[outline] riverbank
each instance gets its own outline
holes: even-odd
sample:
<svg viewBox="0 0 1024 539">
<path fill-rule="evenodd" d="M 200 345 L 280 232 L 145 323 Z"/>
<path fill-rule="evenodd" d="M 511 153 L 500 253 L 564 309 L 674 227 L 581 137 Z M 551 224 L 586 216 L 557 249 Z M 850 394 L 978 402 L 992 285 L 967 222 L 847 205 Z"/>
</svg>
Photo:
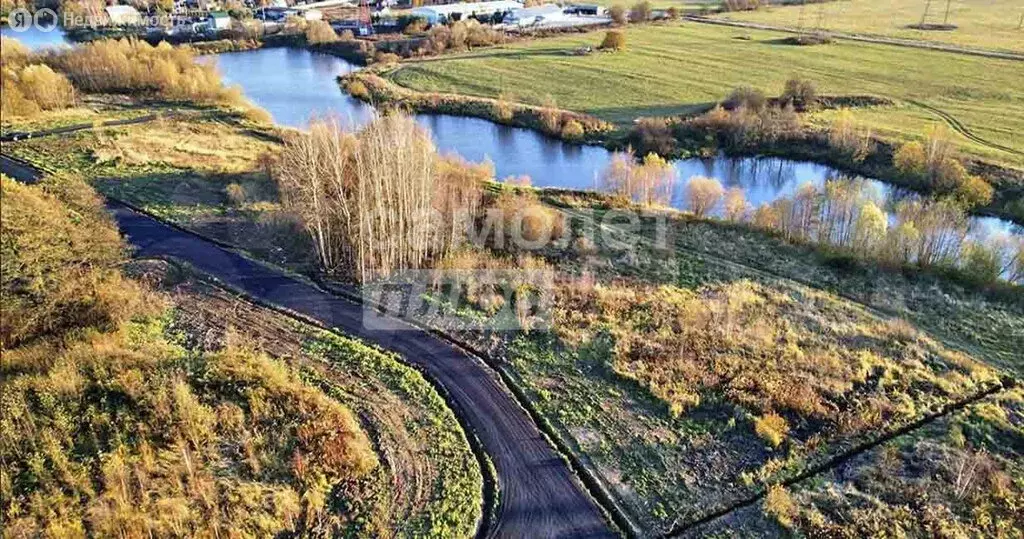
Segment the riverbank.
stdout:
<svg viewBox="0 0 1024 539">
<path fill-rule="evenodd" d="M 386 77 L 389 68 L 358 70 L 337 78 L 341 87 L 352 96 L 378 108 L 396 108 L 415 113 L 441 114 L 479 118 L 499 124 L 536 130 L 548 136 L 574 143 L 593 144 L 604 144 L 611 143 L 610 135 L 614 134 L 615 126 L 589 115 L 556 108 L 519 103 L 506 100 L 447 94 L 418 92 L 396 85 Z"/>
<path fill-rule="evenodd" d="M 618 52 L 575 56 L 571 52 L 584 47 L 597 47 L 604 37 L 602 32 L 564 36 L 539 42 L 513 44 L 497 49 L 451 55 L 420 62 L 411 62 L 394 74 L 394 82 L 416 91 L 461 94 L 495 98 L 504 92 L 515 92 L 522 101 L 538 102 L 549 95 L 563 108 L 590 114 L 625 128 L 641 117 L 678 117 L 691 115 L 722 99 L 740 85 L 757 89 L 768 95 L 779 95 L 788 79 L 797 76 L 814 84 L 819 94 L 841 95 L 858 94 L 887 97 L 898 105 L 855 110 L 857 123 L 882 138 L 899 142 L 919 140 L 930 126 L 946 123 L 956 133 L 954 144 L 964 156 L 1012 168 L 1024 168 L 1024 147 L 1013 133 L 1024 132 L 1024 72 L 1017 61 L 963 55 L 880 44 L 843 41 L 821 46 L 796 46 L 785 43 L 788 33 L 685 22 L 674 24 L 624 28 L 626 47 Z M 808 117 L 813 124 L 825 126 L 835 119 L 836 111 L 821 111 Z"/>
<path fill-rule="evenodd" d="M 704 125 L 695 128 L 697 114 L 679 118 L 639 118 L 630 126 L 616 125 L 587 114 L 478 96 L 419 91 L 405 87 L 394 80 L 394 74 L 404 67 L 391 66 L 353 72 L 339 78 L 342 87 L 354 97 L 375 106 L 398 107 L 412 112 L 476 117 L 497 123 L 531 129 L 568 142 L 599 144 L 613 151 L 633 150 L 640 157 L 651 151 L 671 160 L 717 155 L 721 152 L 733 157 L 767 156 L 823 164 L 849 174 L 873 178 L 926 195 L 934 194 L 934 187 L 924 179 L 901 173 L 894 164 L 897 143 L 874 135 L 863 144 L 871 150 L 863 155 L 835 145 L 829 128 L 816 125 L 804 116 L 797 129 L 787 128 L 768 139 L 745 137 L 738 140 L 731 134 L 717 132 Z M 994 217 L 1024 224 L 1024 172 L 984 161 L 971 160 L 966 162 L 969 173 L 982 176 L 993 188 L 992 201 L 970 208 L 975 215 Z M 872 96 L 821 96 L 816 103 L 815 112 L 840 109 L 892 107 L 896 104 L 889 99 Z M 582 127 L 582 135 L 564 128 L 573 120 Z M 768 104 L 779 101 L 773 97 Z"/>
</svg>

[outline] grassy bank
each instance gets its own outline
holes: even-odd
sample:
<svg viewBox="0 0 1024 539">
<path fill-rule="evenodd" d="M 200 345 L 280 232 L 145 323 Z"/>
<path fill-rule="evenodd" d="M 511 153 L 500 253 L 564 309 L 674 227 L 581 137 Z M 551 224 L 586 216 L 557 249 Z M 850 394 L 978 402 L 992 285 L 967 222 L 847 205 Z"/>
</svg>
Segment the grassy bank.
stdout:
<svg viewBox="0 0 1024 539">
<path fill-rule="evenodd" d="M 1019 3 L 1012 0 L 960 0 L 949 3 L 948 23 L 956 27 L 948 30 L 924 30 L 913 27 L 920 24 L 925 13 L 925 3 L 912 0 L 892 0 L 882 3 L 869 0 L 849 0 L 810 5 L 769 6 L 756 11 L 725 13 L 718 17 L 733 20 L 793 28 L 802 25 L 804 29 L 821 28 L 832 31 L 946 43 L 976 48 L 1024 52 L 1024 31 L 1019 26 L 1019 19 L 1024 13 Z M 930 24 L 946 24 L 946 2 L 937 2 L 930 6 L 925 23 Z"/>
<path fill-rule="evenodd" d="M 354 97 L 384 108 L 391 107 L 406 111 L 476 117 L 502 124 L 533 129 L 554 137 L 573 142 L 600 142 L 613 131 L 614 125 L 588 115 L 560 109 L 552 104 L 541 106 L 513 102 L 506 97 L 495 99 L 488 98 L 413 91 L 398 85 L 385 78 L 388 71 L 384 70 L 362 70 L 339 78 L 342 87 Z"/>
<path fill-rule="evenodd" d="M 562 108 L 584 112 L 625 127 L 638 117 L 687 115 L 705 109 L 738 86 L 752 86 L 772 95 L 782 90 L 783 83 L 794 74 L 816 82 L 820 94 L 873 94 L 896 100 L 896 107 L 856 110 L 854 115 L 876 134 L 892 140 L 918 139 L 931 124 L 947 121 L 937 110 L 956 120 L 973 139 L 958 133 L 956 143 L 965 154 L 1017 167 L 1024 166 L 1024 146 L 1016 135 L 1024 126 L 1024 76 L 1015 62 L 872 44 L 842 42 L 816 47 L 801 47 L 784 44 L 786 34 L 685 23 L 681 25 L 631 27 L 626 30 L 626 51 L 576 56 L 570 53 L 581 46 L 598 46 L 604 34 L 600 32 L 573 35 L 405 64 L 390 76 L 399 84 L 417 90 L 496 98 L 503 92 L 514 93 L 519 100 L 538 103 L 550 95 Z M 831 111 L 812 115 L 809 121 L 823 125 L 831 122 Z M 979 139 L 1014 149 L 1017 153 L 1007 152 L 982 143 Z"/>
</svg>

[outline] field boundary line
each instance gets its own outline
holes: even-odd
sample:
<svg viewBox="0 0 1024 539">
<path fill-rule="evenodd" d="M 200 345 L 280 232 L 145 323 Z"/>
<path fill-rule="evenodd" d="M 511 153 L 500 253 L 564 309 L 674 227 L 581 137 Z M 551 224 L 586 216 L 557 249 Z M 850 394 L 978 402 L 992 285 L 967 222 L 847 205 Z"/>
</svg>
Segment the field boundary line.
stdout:
<svg viewBox="0 0 1024 539">
<path fill-rule="evenodd" d="M 959 401 L 949 404 L 934 412 L 874 440 L 856 446 L 824 462 L 790 478 L 773 484 L 788 487 L 829 471 L 876 447 L 920 429 L 997 393 L 1009 390 L 1016 386 L 1016 381 L 1012 378 L 1006 377 L 994 386 Z M 762 489 L 758 493 L 688 523 L 679 526 L 662 535 L 663 539 L 675 538 L 693 529 L 718 519 L 736 510 L 752 505 L 766 496 L 768 489 Z"/>
</svg>

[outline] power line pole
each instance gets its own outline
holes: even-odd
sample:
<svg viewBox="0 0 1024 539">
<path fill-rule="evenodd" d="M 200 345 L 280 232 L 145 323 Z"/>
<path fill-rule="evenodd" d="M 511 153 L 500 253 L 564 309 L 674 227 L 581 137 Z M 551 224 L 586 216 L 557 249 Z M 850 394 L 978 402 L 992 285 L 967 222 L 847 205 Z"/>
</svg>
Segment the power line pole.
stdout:
<svg viewBox="0 0 1024 539">
<path fill-rule="evenodd" d="M 948 24 L 950 9 L 951 0 L 947 0 L 946 2 L 946 6 L 944 18 L 944 26 Z"/>
<path fill-rule="evenodd" d="M 924 11 L 920 22 L 920 26 L 923 28 L 927 19 L 928 14 L 930 9 L 931 0 L 926 0 Z"/>
</svg>

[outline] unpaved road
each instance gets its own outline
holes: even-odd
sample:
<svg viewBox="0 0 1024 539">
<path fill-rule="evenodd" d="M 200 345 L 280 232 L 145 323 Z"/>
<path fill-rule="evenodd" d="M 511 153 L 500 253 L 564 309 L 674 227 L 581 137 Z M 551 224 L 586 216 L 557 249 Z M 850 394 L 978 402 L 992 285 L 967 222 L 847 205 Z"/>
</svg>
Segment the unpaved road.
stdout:
<svg viewBox="0 0 1024 539">
<path fill-rule="evenodd" d="M 601 538 L 618 536 L 609 526 L 597 504 L 586 492 L 559 453 L 552 448 L 527 413 L 498 379 L 497 374 L 476 358 L 456 347 L 424 331 L 410 327 L 403 330 L 371 330 L 364 327 L 362 307 L 312 286 L 275 269 L 254 262 L 203 239 L 113 202 L 108 205 L 122 231 L 136 248 L 139 257 L 171 257 L 181 260 L 262 302 L 287 309 L 395 352 L 444 387 L 456 413 L 472 428 L 496 468 L 499 483 L 498 506 L 488 536 L 516 538 Z M 0 156 L 0 172 L 27 183 L 35 180 L 37 172 L 25 164 Z"/>
</svg>

